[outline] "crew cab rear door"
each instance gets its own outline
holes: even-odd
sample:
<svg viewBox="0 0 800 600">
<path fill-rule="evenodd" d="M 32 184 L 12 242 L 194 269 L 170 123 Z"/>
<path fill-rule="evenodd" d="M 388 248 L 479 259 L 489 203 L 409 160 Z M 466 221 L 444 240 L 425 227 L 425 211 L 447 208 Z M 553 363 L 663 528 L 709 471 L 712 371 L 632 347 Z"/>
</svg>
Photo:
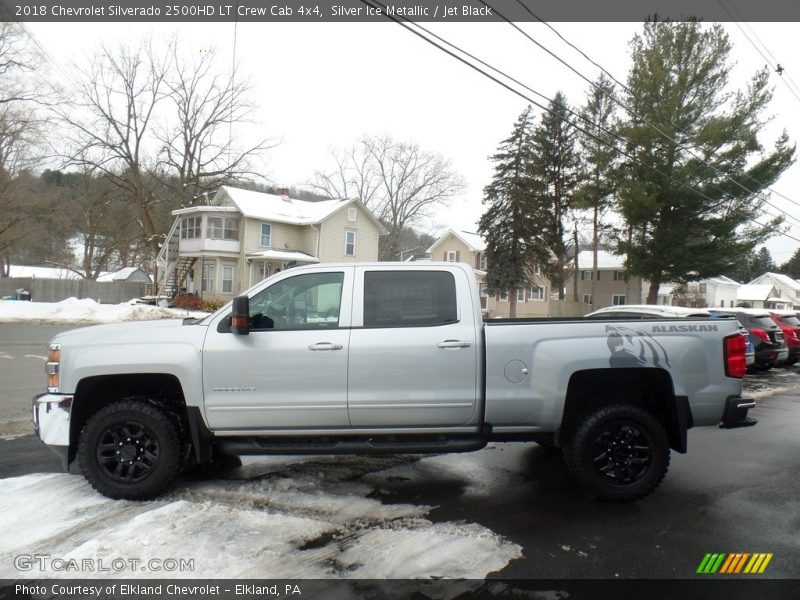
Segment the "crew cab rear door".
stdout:
<svg viewBox="0 0 800 600">
<path fill-rule="evenodd" d="M 357 428 L 463 426 L 473 423 L 477 416 L 479 369 L 478 326 L 471 305 L 461 306 L 459 301 L 465 298 L 465 304 L 473 300 L 470 280 L 462 268 L 434 268 L 422 266 L 414 270 L 405 267 L 356 267 L 353 316 L 348 367 L 348 409 L 351 426 Z"/>
</svg>

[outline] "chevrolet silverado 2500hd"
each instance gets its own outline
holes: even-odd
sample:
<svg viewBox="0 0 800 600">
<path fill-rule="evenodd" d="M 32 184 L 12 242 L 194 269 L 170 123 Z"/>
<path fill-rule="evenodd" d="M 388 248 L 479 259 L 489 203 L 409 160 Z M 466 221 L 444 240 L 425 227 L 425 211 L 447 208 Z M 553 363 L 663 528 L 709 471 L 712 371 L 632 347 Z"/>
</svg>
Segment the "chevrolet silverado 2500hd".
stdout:
<svg viewBox="0 0 800 600">
<path fill-rule="evenodd" d="M 478 286 L 471 267 L 455 263 L 352 263 L 293 268 L 269 277 L 208 318 L 125 323 L 76 329 L 55 336 L 49 348 L 47 392 L 32 399 L 37 436 L 60 455 L 65 468 L 76 458 L 86 479 L 101 493 L 112 498 L 145 499 L 162 493 L 183 469 L 212 462 L 233 454 L 430 453 L 474 451 L 493 441 L 535 442 L 560 448 L 572 476 L 599 499 L 628 501 L 654 491 L 667 472 L 671 450 L 686 452 L 688 429 L 694 426 L 742 427 L 756 423 L 746 412 L 756 403 L 741 396 L 745 364 L 744 344 L 735 321 L 697 319 L 609 320 L 482 320 Z"/>
</svg>

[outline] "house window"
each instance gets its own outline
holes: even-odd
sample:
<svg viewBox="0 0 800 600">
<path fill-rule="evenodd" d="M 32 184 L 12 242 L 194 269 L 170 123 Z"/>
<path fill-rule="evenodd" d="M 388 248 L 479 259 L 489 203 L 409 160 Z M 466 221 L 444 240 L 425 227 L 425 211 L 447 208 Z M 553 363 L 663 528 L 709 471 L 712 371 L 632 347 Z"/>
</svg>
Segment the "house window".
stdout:
<svg viewBox="0 0 800 600">
<path fill-rule="evenodd" d="M 525 302 L 525 289 L 523 288 L 518 288 L 517 291 L 517 301 L 520 302 Z"/>
<path fill-rule="evenodd" d="M 201 217 L 187 217 L 182 220 L 181 227 L 181 239 L 196 239 L 201 237 L 201 225 L 202 221 Z"/>
<path fill-rule="evenodd" d="M 500 292 L 500 296 L 499 297 L 500 301 L 508 301 L 508 291 L 506 290 Z"/>
<path fill-rule="evenodd" d="M 541 273 L 541 269 L 539 264 L 538 263 L 534 263 L 533 268 L 533 273 L 537 275 Z"/>
<path fill-rule="evenodd" d="M 202 271 L 201 292 L 215 292 L 215 264 L 208 262 L 202 264 Z"/>
<path fill-rule="evenodd" d="M 592 303 L 592 295 L 590 294 L 583 294 L 583 303 L 591 305 Z"/>
<path fill-rule="evenodd" d="M 589 271 L 585 270 L 581 272 L 581 279 L 584 280 L 591 280 L 592 278 L 592 271 Z"/>
<path fill-rule="evenodd" d="M 707 293 L 707 284 L 705 283 L 699 283 L 699 293 L 703 294 Z"/>
<path fill-rule="evenodd" d="M 348 211 L 348 221 L 352 222 L 356 222 L 357 218 L 357 210 L 354 208 L 349 208 Z"/>
<path fill-rule="evenodd" d="M 613 279 L 616 281 L 624 280 L 624 273 L 623 271 L 615 270 Z"/>
<path fill-rule="evenodd" d="M 222 293 L 233 293 L 234 265 L 223 265 L 222 270 Z"/>
<path fill-rule="evenodd" d="M 544 287 L 535 285 L 529 288 L 529 300 L 544 300 L 545 296 L 545 291 Z"/>
<path fill-rule="evenodd" d="M 457 262 L 457 252 L 455 251 L 447 251 L 446 254 L 446 262 Z"/>
<path fill-rule="evenodd" d="M 485 252 L 481 252 L 480 254 L 480 258 L 479 265 L 480 270 L 486 271 L 487 269 L 487 257 Z"/>
<path fill-rule="evenodd" d="M 725 301 L 723 300 L 722 299 L 720 305 L 723 309 L 725 306 Z"/>
<path fill-rule="evenodd" d="M 355 256 L 356 232 L 352 231 L 345 231 L 345 256 Z"/>
<path fill-rule="evenodd" d="M 488 285 L 484 283 L 480 283 L 482 284 L 479 284 L 479 295 L 482 297 L 488 297 L 487 286 Z"/>
<path fill-rule="evenodd" d="M 208 229 L 208 239 L 220 239 L 238 241 L 238 222 L 236 219 L 217 217 L 210 217 L 207 219 Z"/>
<path fill-rule="evenodd" d="M 626 296 L 623 294 L 615 294 L 613 295 L 612 296 L 612 305 L 616 306 L 619 305 L 624 305 L 626 302 Z"/>
<path fill-rule="evenodd" d="M 271 224 L 266 223 L 262 223 L 261 226 L 260 245 L 263 247 L 271 247 Z"/>
</svg>

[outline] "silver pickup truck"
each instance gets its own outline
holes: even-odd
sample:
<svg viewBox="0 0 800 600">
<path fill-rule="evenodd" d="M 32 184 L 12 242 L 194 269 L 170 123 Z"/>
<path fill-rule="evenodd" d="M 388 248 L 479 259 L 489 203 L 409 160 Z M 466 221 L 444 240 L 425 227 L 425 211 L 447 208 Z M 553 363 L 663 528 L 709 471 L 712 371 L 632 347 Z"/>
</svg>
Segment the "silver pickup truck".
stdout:
<svg viewBox="0 0 800 600">
<path fill-rule="evenodd" d="M 489 442 L 535 442 L 560 449 L 574 479 L 599 499 L 629 501 L 647 495 L 657 487 L 667 473 L 671 449 L 683 453 L 687 448 L 687 430 L 694 426 L 740 427 L 756 424 L 746 413 L 756 403 L 741 396 L 746 365 L 743 339 L 734 321 L 696 319 L 633 321 L 584 319 L 482 320 L 478 287 L 472 269 L 463 263 L 423 263 L 329 264 L 285 270 L 258 284 L 224 308 L 202 320 L 138 322 L 76 329 L 55 336 L 49 348 L 47 393 L 33 398 L 33 416 L 39 438 L 61 456 L 65 470 L 76 458 L 85 477 L 98 492 L 113 498 L 146 499 L 164 492 L 182 470 L 217 464 L 237 455 L 357 453 L 442 453 L 480 450 Z"/>
</svg>

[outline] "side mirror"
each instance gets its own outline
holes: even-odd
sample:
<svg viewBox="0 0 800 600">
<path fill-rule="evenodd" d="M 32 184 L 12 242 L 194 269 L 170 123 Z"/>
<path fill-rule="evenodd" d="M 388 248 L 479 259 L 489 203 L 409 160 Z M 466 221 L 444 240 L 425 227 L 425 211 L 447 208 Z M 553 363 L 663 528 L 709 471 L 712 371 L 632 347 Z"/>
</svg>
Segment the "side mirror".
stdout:
<svg viewBox="0 0 800 600">
<path fill-rule="evenodd" d="M 240 335 L 249 335 L 251 325 L 249 311 L 249 299 L 246 295 L 233 298 L 231 317 L 230 316 L 231 326 L 230 328 L 232 333 Z"/>
</svg>

